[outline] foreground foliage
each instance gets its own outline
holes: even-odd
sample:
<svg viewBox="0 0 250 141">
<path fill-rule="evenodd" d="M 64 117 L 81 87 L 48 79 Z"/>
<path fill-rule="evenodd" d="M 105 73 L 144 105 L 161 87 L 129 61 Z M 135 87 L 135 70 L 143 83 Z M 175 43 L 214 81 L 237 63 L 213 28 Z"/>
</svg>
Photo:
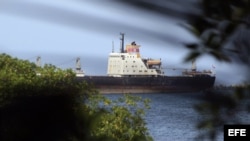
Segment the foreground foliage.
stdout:
<svg viewBox="0 0 250 141">
<path fill-rule="evenodd" d="M 200 130 L 200 134 L 197 138 L 197 140 L 205 140 L 203 139 L 208 138 L 211 140 L 216 140 L 218 136 L 218 135 L 222 133 L 224 129 L 223 128 L 225 124 L 250 124 L 250 122 L 246 119 L 250 118 L 250 85 L 248 85 L 244 87 L 240 87 L 230 90 L 214 90 L 208 91 L 204 94 L 206 94 L 204 101 L 202 103 L 195 105 L 195 109 L 201 116 L 202 114 L 202 118 L 198 123 L 196 128 Z"/>
<path fill-rule="evenodd" d="M 198 43 L 185 44 L 191 51 L 185 60 L 193 60 L 204 54 L 208 54 L 218 60 L 225 62 L 232 62 L 234 61 L 249 68 L 250 60 L 249 56 L 250 52 L 250 44 L 249 40 L 250 22 L 249 18 L 250 14 L 250 0 L 202 0 L 200 3 L 200 8 L 202 13 L 193 16 L 189 22 L 190 27 L 188 28 L 198 40 Z M 227 90 L 219 90 L 209 91 L 205 93 L 209 97 L 206 97 L 205 101 L 195 107 L 199 114 L 203 116 L 202 120 L 198 122 L 197 127 L 200 130 L 205 131 L 198 137 L 201 141 L 208 137 L 211 140 L 217 140 L 217 135 L 223 132 L 223 126 L 226 124 L 249 124 L 249 121 L 239 119 L 239 114 L 250 118 L 250 94 L 249 79 L 250 81 L 249 74 L 246 74 L 245 82 L 247 82 L 244 87 L 237 87 L 229 91 Z"/>
<path fill-rule="evenodd" d="M 144 107 L 135 106 L 143 101 L 141 98 L 127 96 L 123 99 L 130 102 L 125 105 L 120 101 L 113 102 L 99 95 L 97 91 L 87 84 L 83 82 L 79 82 L 75 81 L 75 73 L 71 70 L 63 70 L 47 64 L 43 67 L 37 67 L 35 64 L 25 60 L 14 58 L 6 54 L 0 54 L 0 141 L 18 141 L 22 140 L 29 141 L 59 140 L 62 141 L 103 140 L 142 140 L 151 139 L 148 133 L 145 122 L 143 118 L 144 114 Z M 107 105 L 108 102 L 109 108 L 105 109 L 103 106 Z M 106 102 L 101 106 L 100 104 Z"/>
<path fill-rule="evenodd" d="M 97 117 L 93 123 L 93 127 L 90 134 L 99 138 L 105 138 L 110 137 L 109 140 L 120 141 L 148 141 L 153 139 L 149 135 L 148 129 L 146 128 L 146 124 L 143 118 L 145 114 L 145 109 L 150 108 L 148 99 L 143 100 L 142 98 L 129 95 L 126 95 L 117 99 L 113 101 L 102 96 L 98 95 L 99 96 L 91 96 L 89 100 L 88 108 L 95 110 L 90 110 L 89 115 L 92 117 Z M 101 113 L 101 115 L 97 116 L 96 115 Z"/>
<path fill-rule="evenodd" d="M 180 24 L 196 37 L 197 41 L 183 44 L 191 51 L 187 55 L 184 61 L 191 61 L 197 59 L 202 55 L 207 54 L 213 57 L 219 61 L 230 63 L 234 61 L 241 65 L 245 66 L 249 73 L 250 67 L 250 42 L 249 38 L 250 24 L 250 0 L 201 0 L 195 1 L 191 0 L 187 1 L 169 0 L 157 0 L 157 2 L 149 0 L 119 0 L 123 2 L 139 9 L 141 8 L 150 12 L 154 12 L 164 18 L 169 19 L 169 17 L 187 21 L 186 24 Z M 250 105 L 249 85 L 250 75 L 246 73 L 246 80 L 248 83 L 245 87 L 237 88 L 230 91 L 207 91 L 206 94 L 210 97 L 206 97 L 204 102 L 196 106 L 195 108 L 202 117 L 202 121 L 198 121 L 198 128 L 199 132 L 204 131 L 197 139 L 203 140 L 205 139 L 200 137 L 207 137 L 211 140 L 216 140 L 217 135 L 223 131 L 223 125 L 230 123 L 249 123 L 249 121 L 240 121 L 236 118 L 242 111 L 247 113 L 249 117 Z M 152 35 L 158 35 L 157 37 L 163 38 L 166 41 L 173 41 L 168 36 L 164 36 L 163 32 L 156 33 L 152 32 Z M 196 8 L 198 9 L 192 11 L 191 7 Z M 184 5 L 182 9 L 177 6 Z M 228 78 L 229 82 L 232 78 Z M 190 9 L 189 11 L 185 10 L 186 9 Z M 188 5 L 188 8 L 184 7 Z"/>
</svg>

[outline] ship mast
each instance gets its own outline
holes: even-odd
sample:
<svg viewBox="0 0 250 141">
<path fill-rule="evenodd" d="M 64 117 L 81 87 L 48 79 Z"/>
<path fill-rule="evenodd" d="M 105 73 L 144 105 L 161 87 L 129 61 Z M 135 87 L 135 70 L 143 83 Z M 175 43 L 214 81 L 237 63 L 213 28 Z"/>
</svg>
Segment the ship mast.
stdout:
<svg viewBox="0 0 250 141">
<path fill-rule="evenodd" d="M 114 53 L 114 41 L 112 41 L 112 53 Z"/>
<path fill-rule="evenodd" d="M 196 61 L 194 60 L 192 60 L 192 65 L 191 69 L 192 71 L 196 71 L 197 67 L 196 66 Z"/>
<path fill-rule="evenodd" d="M 121 41 L 121 49 L 120 53 L 124 53 L 124 36 L 125 34 L 124 33 L 120 33 L 121 37 L 120 39 Z"/>
<path fill-rule="evenodd" d="M 41 57 L 39 55 L 36 60 L 36 65 L 37 67 L 41 67 Z"/>
<path fill-rule="evenodd" d="M 77 57 L 76 62 L 76 70 L 78 71 L 82 70 L 81 69 L 80 57 Z"/>
<path fill-rule="evenodd" d="M 76 60 L 76 70 L 75 70 L 77 78 L 78 77 L 83 77 L 84 76 L 84 72 L 81 70 L 81 66 L 80 57 L 77 57 Z"/>
</svg>

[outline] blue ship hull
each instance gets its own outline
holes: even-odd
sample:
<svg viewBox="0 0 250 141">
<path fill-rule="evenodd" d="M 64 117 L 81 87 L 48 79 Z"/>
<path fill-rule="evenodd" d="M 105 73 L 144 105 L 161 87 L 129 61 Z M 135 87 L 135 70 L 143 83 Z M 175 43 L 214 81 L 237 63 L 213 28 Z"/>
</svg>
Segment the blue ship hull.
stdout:
<svg viewBox="0 0 250 141">
<path fill-rule="evenodd" d="M 212 88 L 214 84 L 215 80 L 215 76 L 203 75 L 198 75 L 196 76 L 162 76 L 152 77 L 144 76 L 122 77 L 100 76 L 91 76 L 77 77 L 78 82 L 79 81 L 85 81 L 89 84 L 93 85 L 100 93 L 158 93 L 179 92 L 188 92 L 203 91 Z"/>
</svg>

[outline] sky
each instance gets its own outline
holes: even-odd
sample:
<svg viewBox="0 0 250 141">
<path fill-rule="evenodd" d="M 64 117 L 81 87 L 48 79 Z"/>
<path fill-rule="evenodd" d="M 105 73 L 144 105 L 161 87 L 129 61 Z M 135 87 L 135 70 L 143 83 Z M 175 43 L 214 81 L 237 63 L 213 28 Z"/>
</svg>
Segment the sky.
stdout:
<svg viewBox="0 0 250 141">
<path fill-rule="evenodd" d="M 75 61 L 77 57 L 81 57 L 81 66 L 86 75 L 106 75 L 108 56 L 112 49 L 113 43 L 116 52 L 119 52 L 120 46 L 120 32 L 125 33 L 125 44 L 129 44 L 133 41 L 141 45 L 141 56 L 147 58 L 161 59 L 164 68 L 191 68 L 191 63 L 184 63 L 184 59 L 189 51 L 184 47 L 183 43 L 191 42 L 196 40 L 190 33 L 179 25 L 186 21 L 169 17 L 169 18 L 147 11 L 113 1 L 102 0 L 23 0 L 0 0 L 0 53 L 6 53 L 14 57 L 35 62 L 37 57 L 40 56 L 42 64 L 53 64 L 60 68 L 75 68 Z M 196 59 L 197 70 L 208 70 L 215 66 L 216 78 L 216 84 L 223 84 L 232 85 L 241 83 L 246 81 L 247 68 L 239 64 L 235 63 L 227 64 L 229 63 L 219 62 L 215 59 L 207 55 Z M 179 70 L 165 69 L 165 75 L 177 75 L 181 73 Z"/>
</svg>

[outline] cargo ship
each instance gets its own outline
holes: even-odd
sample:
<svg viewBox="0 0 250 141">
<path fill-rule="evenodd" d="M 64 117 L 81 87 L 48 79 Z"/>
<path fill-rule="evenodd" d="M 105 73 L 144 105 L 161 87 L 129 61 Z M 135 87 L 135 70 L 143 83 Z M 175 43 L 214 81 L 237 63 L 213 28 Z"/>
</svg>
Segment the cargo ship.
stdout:
<svg viewBox="0 0 250 141">
<path fill-rule="evenodd" d="M 181 75 L 175 76 L 171 76 L 165 75 L 162 68 L 162 64 L 161 59 L 156 59 L 142 58 L 140 54 L 140 45 L 137 45 L 135 41 L 129 44 L 124 48 L 124 33 L 121 33 L 121 47 L 120 52 L 116 52 L 112 51 L 109 55 L 108 59 L 107 74 L 106 76 L 93 76 L 85 75 L 81 69 L 80 62 L 80 58 L 77 58 L 76 65 L 76 79 L 79 81 L 85 81 L 90 84 L 94 86 L 99 92 L 104 94 L 121 93 L 158 93 L 181 92 L 188 92 L 203 91 L 212 88 L 214 84 L 215 80 L 215 75 L 212 70 L 197 71 L 195 63 L 193 60 L 191 69 L 187 69 L 183 71 Z"/>
</svg>

